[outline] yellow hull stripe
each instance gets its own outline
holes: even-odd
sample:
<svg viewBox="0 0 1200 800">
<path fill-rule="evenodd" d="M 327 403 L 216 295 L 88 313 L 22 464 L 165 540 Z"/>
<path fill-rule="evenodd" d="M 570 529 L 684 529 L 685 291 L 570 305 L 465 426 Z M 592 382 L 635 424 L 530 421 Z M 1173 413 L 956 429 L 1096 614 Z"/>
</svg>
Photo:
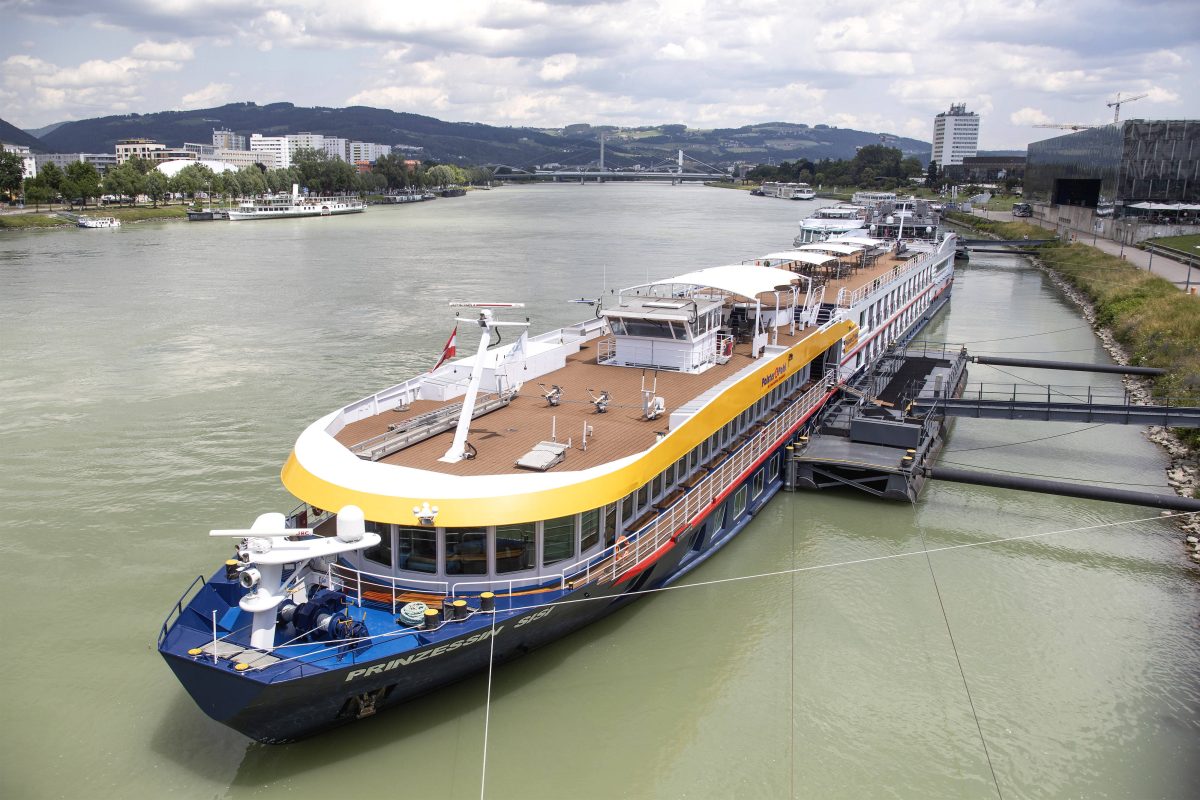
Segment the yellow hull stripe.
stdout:
<svg viewBox="0 0 1200 800">
<path fill-rule="evenodd" d="M 673 464 L 804 365 L 810 362 L 840 339 L 858 329 L 853 322 L 843 321 L 807 338 L 770 360 L 726 391 L 718 400 L 706 406 L 624 469 L 561 487 L 518 494 L 464 498 L 415 497 L 367 492 L 329 482 L 304 466 L 292 451 L 280 475 L 285 488 L 296 497 L 312 506 L 335 511 L 348 504 L 360 506 L 368 520 L 405 525 L 418 524 L 412 508 L 426 502 L 438 507 L 437 526 L 468 527 L 527 522 L 566 516 L 619 501 Z M 457 477 L 446 475 L 447 482 Z"/>
</svg>

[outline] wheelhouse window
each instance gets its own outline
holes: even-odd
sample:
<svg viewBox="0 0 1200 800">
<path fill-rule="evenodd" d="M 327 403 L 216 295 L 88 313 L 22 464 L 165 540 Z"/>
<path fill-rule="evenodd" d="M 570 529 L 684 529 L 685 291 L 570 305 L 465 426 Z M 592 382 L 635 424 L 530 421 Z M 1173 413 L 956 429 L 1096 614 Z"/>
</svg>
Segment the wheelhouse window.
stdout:
<svg viewBox="0 0 1200 800">
<path fill-rule="evenodd" d="M 447 528 L 445 532 L 446 560 L 446 574 L 451 575 L 477 575 L 486 574 L 488 570 L 487 547 L 487 533 L 483 530 L 460 528 Z"/>
<path fill-rule="evenodd" d="M 437 552 L 436 529 L 429 527 L 409 527 L 401 526 L 397 528 L 396 565 L 399 569 L 433 574 L 437 572 Z"/>
<path fill-rule="evenodd" d="M 531 522 L 496 526 L 495 543 L 496 573 L 506 573 L 524 571 L 534 568 L 536 561 L 536 523 Z"/>
<path fill-rule="evenodd" d="M 368 521 L 365 526 L 365 531 L 379 534 L 381 539 L 379 544 L 364 551 L 365 558 L 372 562 L 389 568 L 393 566 L 391 533 L 390 525 Z"/>
<path fill-rule="evenodd" d="M 546 520 L 543 524 L 543 567 L 565 560 L 575 554 L 575 515 Z"/>
</svg>

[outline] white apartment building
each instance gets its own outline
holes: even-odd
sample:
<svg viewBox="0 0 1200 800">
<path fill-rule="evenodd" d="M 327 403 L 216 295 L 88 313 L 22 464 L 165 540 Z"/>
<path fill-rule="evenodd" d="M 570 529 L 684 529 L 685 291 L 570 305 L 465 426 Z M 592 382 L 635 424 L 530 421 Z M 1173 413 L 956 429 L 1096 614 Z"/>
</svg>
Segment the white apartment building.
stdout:
<svg viewBox="0 0 1200 800">
<path fill-rule="evenodd" d="M 166 145 L 151 139 L 141 138 L 120 139 L 115 146 L 117 164 L 123 164 L 131 158 L 136 157 L 150 161 L 157 160 L 156 153 L 167 149 Z"/>
<path fill-rule="evenodd" d="M 287 168 L 291 166 L 291 153 L 288 136 L 271 137 L 253 133 L 250 138 L 250 151 L 261 155 L 257 160 L 264 164 L 268 169 Z"/>
<path fill-rule="evenodd" d="M 195 153 L 197 158 L 222 162 L 236 167 L 240 169 L 247 166 L 252 166 L 262 160 L 262 153 L 244 149 L 232 149 L 221 146 L 217 146 L 200 143 L 185 143 L 182 148 L 189 152 Z"/>
<path fill-rule="evenodd" d="M 212 143 L 213 147 L 228 150 L 237 150 L 244 151 L 248 150 L 246 137 L 235 133 L 228 129 L 213 129 L 212 134 Z"/>
<path fill-rule="evenodd" d="M 374 163 L 382 156 L 391 154 L 392 148 L 388 145 L 356 141 L 349 142 L 349 159 L 350 163 L 365 162 Z"/>
<path fill-rule="evenodd" d="M 979 137 L 979 116 L 973 112 L 965 112 L 966 104 L 952 104 L 949 111 L 937 114 L 934 121 L 932 154 L 930 158 L 940 166 L 961 165 L 965 157 L 976 157 Z"/>
<path fill-rule="evenodd" d="M 37 173 L 37 162 L 28 146 L 5 143 L 1 144 L 5 152 L 14 153 L 22 158 L 22 178 L 25 179 L 36 177 Z"/>
</svg>

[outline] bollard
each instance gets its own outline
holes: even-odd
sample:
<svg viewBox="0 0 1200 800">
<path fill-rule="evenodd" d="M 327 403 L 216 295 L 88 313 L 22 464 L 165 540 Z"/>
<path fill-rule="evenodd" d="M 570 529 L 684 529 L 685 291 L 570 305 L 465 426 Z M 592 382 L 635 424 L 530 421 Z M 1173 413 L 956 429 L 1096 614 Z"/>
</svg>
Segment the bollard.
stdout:
<svg viewBox="0 0 1200 800">
<path fill-rule="evenodd" d="M 495 593 L 488 591 L 480 594 L 480 607 L 482 612 L 490 612 L 494 611 L 495 605 Z"/>
<path fill-rule="evenodd" d="M 458 599 L 453 601 L 452 606 L 452 618 L 456 620 L 461 620 L 466 618 L 468 614 L 467 603 L 465 599 Z"/>
<path fill-rule="evenodd" d="M 427 608 L 424 613 L 423 627 L 426 629 L 432 629 L 438 627 L 441 615 L 439 610 L 435 608 Z"/>
</svg>

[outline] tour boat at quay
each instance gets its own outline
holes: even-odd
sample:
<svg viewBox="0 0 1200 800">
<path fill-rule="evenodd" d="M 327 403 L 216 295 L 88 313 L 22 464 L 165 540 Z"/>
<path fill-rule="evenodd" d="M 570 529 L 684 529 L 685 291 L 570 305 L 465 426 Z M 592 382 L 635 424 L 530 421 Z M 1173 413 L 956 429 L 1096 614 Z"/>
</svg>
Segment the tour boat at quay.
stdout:
<svg viewBox="0 0 1200 800">
<path fill-rule="evenodd" d="M 816 198 L 816 193 L 809 184 L 803 183 L 775 182 L 764 182 L 759 189 L 751 193 L 758 195 L 793 200 L 810 200 Z"/>
<path fill-rule="evenodd" d="M 301 433 L 282 470 L 282 482 L 301 504 L 289 513 L 261 513 L 247 529 L 211 531 L 233 544 L 233 556 L 210 577 L 198 576 L 172 607 L 159 633 L 158 649 L 193 699 L 210 716 L 261 742 L 281 744 L 368 716 L 535 649 L 612 612 L 644 593 L 676 582 L 732 539 L 783 486 L 789 467 L 789 447 L 813 425 L 816 415 L 895 343 L 908 341 L 949 300 L 954 272 L 955 235 L 936 240 L 849 239 L 840 245 L 768 253 L 737 264 L 703 268 L 622 290 L 589 320 L 532 336 L 515 303 L 457 302 L 458 323 L 435 369 L 330 411 Z M 480 332 L 474 353 L 454 360 L 457 335 Z"/>
<path fill-rule="evenodd" d="M 361 198 L 345 196 L 317 196 L 305 197 L 300 195 L 298 185 L 293 184 L 292 193 L 288 195 L 264 196 L 242 201 L 237 208 L 228 210 L 227 217 L 230 221 L 321 216 L 328 216 L 364 212 L 366 207 Z"/>
<path fill-rule="evenodd" d="M 120 227 L 120 220 L 113 217 L 93 217 L 85 215 L 79 215 L 76 220 L 77 227 L 93 229 L 106 228 L 113 228 Z"/>
</svg>

